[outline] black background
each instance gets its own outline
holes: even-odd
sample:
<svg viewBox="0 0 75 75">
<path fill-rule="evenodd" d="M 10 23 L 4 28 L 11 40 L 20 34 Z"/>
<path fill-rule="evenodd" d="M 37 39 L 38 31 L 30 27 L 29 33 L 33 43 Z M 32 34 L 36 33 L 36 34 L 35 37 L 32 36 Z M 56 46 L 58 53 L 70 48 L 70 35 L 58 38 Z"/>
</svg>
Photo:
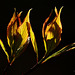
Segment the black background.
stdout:
<svg viewBox="0 0 75 75">
<path fill-rule="evenodd" d="M 75 22 L 75 16 L 74 3 L 73 1 L 55 0 L 8 0 L 10 1 L 6 0 L 4 2 L 4 0 L 0 2 L 0 37 L 5 45 L 10 55 L 10 51 L 9 48 L 7 44 L 6 33 L 6 29 L 11 17 L 12 17 L 13 11 L 14 13 L 14 8 L 18 8 L 17 9 L 18 12 L 23 11 L 23 12 L 21 17 L 23 21 L 23 19 L 26 15 L 29 9 L 32 8 L 34 9 L 31 11 L 30 18 L 31 23 L 33 30 L 35 34 L 36 40 L 38 45 L 39 51 L 39 59 L 42 58 L 42 57 L 44 53 L 44 48 L 42 38 L 42 32 L 41 34 L 42 25 L 46 18 L 47 18 L 51 11 L 51 9 L 54 9 L 55 5 L 58 9 L 59 10 L 61 6 L 65 6 L 64 7 L 61 14 L 61 20 L 63 29 L 62 38 L 62 39 L 59 46 L 55 49 L 57 50 L 61 49 L 63 47 L 68 44 L 75 42 L 75 24 L 74 26 Z M 38 68 L 33 72 L 28 75 L 66 75 L 70 74 L 71 75 L 75 73 L 75 51 L 73 51 L 75 50 L 64 53 L 61 55 L 57 57 L 53 58 L 49 60 L 45 63 L 39 66 L 39 68 Z M 12 66 L 11 70 L 9 71 L 9 75 L 20 75 L 35 64 L 36 62 L 36 56 L 33 50 L 33 48 L 31 44 L 31 42 L 26 50 L 20 57 L 16 59 Z M 5 55 L 0 46 L 0 74 L 2 74 L 4 68 L 7 64 L 7 60 Z"/>
</svg>

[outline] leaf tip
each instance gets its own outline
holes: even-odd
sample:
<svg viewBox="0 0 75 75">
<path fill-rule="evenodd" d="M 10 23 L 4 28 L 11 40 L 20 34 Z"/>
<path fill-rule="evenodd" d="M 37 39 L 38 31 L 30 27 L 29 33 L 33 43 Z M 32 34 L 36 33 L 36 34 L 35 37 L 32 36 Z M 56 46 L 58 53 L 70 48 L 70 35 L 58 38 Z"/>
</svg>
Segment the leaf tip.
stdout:
<svg viewBox="0 0 75 75">
<path fill-rule="evenodd" d="M 28 13 L 30 14 L 30 11 L 34 8 L 30 8 L 32 9 L 29 9 Z"/>
<path fill-rule="evenodd" d="M 14 8 L 14 11 L 16 11 L 16 8 Z"/>
</svg>

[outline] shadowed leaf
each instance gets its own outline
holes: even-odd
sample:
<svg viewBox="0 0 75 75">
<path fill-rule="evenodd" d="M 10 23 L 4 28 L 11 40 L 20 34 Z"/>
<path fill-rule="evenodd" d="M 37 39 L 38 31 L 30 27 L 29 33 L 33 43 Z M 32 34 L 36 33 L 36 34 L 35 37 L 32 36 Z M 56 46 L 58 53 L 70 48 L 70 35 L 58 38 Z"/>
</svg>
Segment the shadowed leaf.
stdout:
<svg viewBox="0 0 75 75">
<path fill-rule="evenodd" d="M 12 65 L 12 64 L 15 60 L 17 57 L 18 57 L 24 52 L 28 45 L 30 41 L 30 37 L 27 41 L 22 47 L 18 48 L 16 52 L 14 57 L 11 62 L 10 65 Z"/>
</svg>

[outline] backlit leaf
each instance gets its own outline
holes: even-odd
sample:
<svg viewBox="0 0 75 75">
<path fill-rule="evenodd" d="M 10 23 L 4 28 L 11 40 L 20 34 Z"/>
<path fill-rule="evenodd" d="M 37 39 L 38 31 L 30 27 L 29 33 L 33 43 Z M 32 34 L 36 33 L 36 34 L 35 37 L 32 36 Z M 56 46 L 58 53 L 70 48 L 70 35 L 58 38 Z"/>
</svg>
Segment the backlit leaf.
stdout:
<svg viewBox="0 0 75 75">
<path fill-rule="evenodd" d="M 11 49 L 11 54 L 12 60 L 11 58 L 11 63 L 25 50 L 23 48 L 27 47 L 27 46 L 29 43 L 28 39 L 29 37 L 29 33 L 28 29 L 27 22 L 30 23 L 29 18 L 29 16 L 31 9 L 29 10 L 23 22 L 22 23 L 20 17 L 22 12 L 21 11 L 18 15 L 18 12 L 16 16 L 16 8 L 12 18 L 11 19 L 7 27 L 7 38 L 8 44 Z M 18 26 L 18 24 L 19 24 L 19 25 Z"/>
<path fill-rule="evenodd" d="M 7 57 L 8 63 L 10 62 L 8 52 L 7 54 L 6 48 L 5 48 L 3 43 L 1 39 L 0 40 L 0 44 L 3 50 Z"/>
<path fill-rule="evenodd" d="M 17 30 L 17 21 L 14 20 L 16 19 L 16 8 L 14 12 L 13 15 L 7 27 L 7 41 L 8 41 L 8 44 L 11 47 L 11 45 L 13 44 L 14 41 L 14 35 L 16 35 L 16 30 Z M 15 21 L 15 22 L 14 22 Z"/>
<path fill-rule="evenodd" d="M 53 21 L 48 24 L 45 30 L 46 23 L 48 22 L 48 21 L 51 15 L 50 13 L 50 15 L 46 20 L 43 25 L 43 27 L 42 32 L 43 30 L 42 34 L 44 42 L 45 50 L 47 55 L 53 50 L 55 49 L 58 44 L 59 44 L 61 40 L 62 26 L 60 19 L 60 14 L 63 7 L 62 6 L 60 10 L 58 14 L 58 12 L 55 6 L 55 11 L 56 15 L 53 20 Z"/>
<path fill-rule="evenodd" d="M 45 28 L 46 24 L 48 21 L 52 13 L 52 11 L 49 16 L 45 21 L 43 24 L 42 31 L 42 35 L 44 43 L 46 54 L 47 52 L 47 47 L 45 37 Z"/>
<path fill-rule="evenodd" d="M 20 35 L 22 39 L 22 41 L 19 47 L 21 47 L 25 44 L 27 40 L 29 35 L 27 26 L 27 22 L 30 23 L 29 17 L 31 9 L 30 9 L 27 14 L 23 22 L 19 27 L 17 30 L 18 34 L 20 34 Z"/>
<path fill-rule="evenodd" d="M 37 63 L 38 61 L 38 49 L 36 41 L 35 36 L 30 23 L 27 23 L 29 28 L 30 36 L 31 40 L 34 50 L 34 52 L 36 53 L 37 59 Z"/>
<path fill-rule="evenodd" d="M 34 33 L 31 27 L 30 28 L 30 35 L 33 47 L 37 57 L 37 63 L 38 61 L 38 50 L 36 41 Z"/>
<path fill-rule="evenodd" d="M 29 37 L 29 33 L 28 29 L 27 22 L 30 23 L 29 18 L 29 16 L 31 9 L 30 9 L 27 14 L 22 24 L 21 21 L 19 17 L 18 16 L 19 23 L 19 27 L 17 29 L 17 36 L 15 38 L 17 39 L 14 40 L 15 44 L 14 49 L 16 49 L 13 55 L 13 60 L 11 61 L 11 65 L 17 57 L 22 54 L 29 43 L 28 39 Z"/>
<path fill-rule="evenodd" d="M 28 25 L 27 27 L 28 24 L 26 23 L 30 23 L 29 17 L 31 9 L 30 9 L 27 14 L 22 24 L 21 21 L 19 17 L 18 18 L 19 22 L 19 26 L 17 30 L 17 39 L 15 40 L 15 44 L 14 49 L 16 49 L 15 53 L 14 54 L 13 60 L 11 61 L 11 65 L 13 63 L 16 58 L 22 54 L 29 43 L 29 36 Z"/>
<path fill-rule="evenodd" d="M 64 52 L 69 51 L 75 49 L 75 43 L 73 43 L 64 47 L 58 51 L 54 53 L 47 58 L 41 63 L 43 63 L 50 59 L 59 55 Z"/>
<path fill-rule="evenodd" d="M 17 24 L 17 17 L 21 17 L 20 16 L 22 12 L 20 12 L 16 17 L 16 8 L 13 15 L 13 16 L 10 21 L 7 27 L 7 40 L 8 44 L 11 49 L 11 55 L 14 53 L 12 52 L 16 50 L 16 48 L 17 42 L 16 42 L 18 38 L 17 37 L 17 33 L 19 35 L 17 32 L 17 27 L 18 29 Z M 14 48 L 15 45 L 15 50 Z M 20 42 L 20 39 L 19 40 Z M 18 43 L 19 43 L 19 42 L 18 41 Z M 13 49 L 14 49 L 14 50 L 13 51 Z"/>
</svg>

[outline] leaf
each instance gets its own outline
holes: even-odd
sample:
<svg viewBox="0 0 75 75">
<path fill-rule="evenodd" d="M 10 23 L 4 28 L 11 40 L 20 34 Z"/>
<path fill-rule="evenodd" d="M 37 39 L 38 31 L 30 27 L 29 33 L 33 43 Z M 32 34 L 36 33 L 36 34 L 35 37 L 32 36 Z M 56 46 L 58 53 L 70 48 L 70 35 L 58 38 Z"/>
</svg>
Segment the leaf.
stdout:
<svg viewBox="0 0 75 75">
<path fill-rule="evenodd" d="M 28 45 L 30 41 L 30 38 L 28 38 L 27 42 L 21 47 L 17 49 L 17 50 L 14 57 L 13 58 L 10 64 L 11 66 L 12 64 L 15 60 L 15 59 L 21 55 L 24 51 Z"/>
<path fill-rule="evenodd" d="M 64 52 L 69 51 L 75 49 L 75 43 L 73 43 L 64 47 L 58 51 L 54 53 L 47 58 L 41 63 L 43 63 L 50 59 L 59 55 Z"/>
<path fill-rule="evenodd" d="M 27 14 L 27 15 L 24 20 L 23 24 L 19 27 L 17 31 L 18 31 L 18 33 L 22 36 L 22 40 L 21 44 L 19 48 L 23 46 L 21 45 L 25 45 L 24 44 L 27 40 L 30 32 L 30 36 L 33 47 L 37 57 L 37 62 L 38 60 L 38 50 L 36 41 L 34 33 L 31 26 L 29 17 L 30 13 L 30 11 L 33 9 L 30 9 Z"/>
<path fill-rule="evenodd" d="M 11 47 L 14 41 L 14 35 L 16 35 L 17 25 L 17 21 L 15 21 L 16 17 L 16 8 L 11 19 L 7 27 L 7 41 L 9 46 Z"/>
<path fill-rule="evenodd" d="M 48 21 L 52 13 L 52 11 L 49 16 L 45 21 L 43 24 L 42 31 L 42 35 L 44 43 L 46 54 L 47 52 L 47 47 L 45 37 L 45 28 L 46 24 Z"/>
<path fill-rule="evenodd" d="M 18 16 L 19 23 L 19 27 L 17 29 L 17 34 L 14 40 L 15 43 L 13 49 L 14 50 L 16 51 L 13 53 L 13 60 L 11 61 L 11 65 L 13 63 L 16 58 L 22 54 L 22 51 L 23 53 L 25 49 L 23 48 L 26 48 L 29 43 L 29 33 L 28 28 L 27 24 L 28 26 L 27 22 L 30 23 L 29 18 L 30 13 L 31 9 L 30 9 L 27 14 L 22 24 L 21 21 L 19 17 Z"/>
<path fill-rule="evenodd" d="M 36 41 L 34 33 L 31 27 L 30 28 L 30 35 L 33 47 L 37 57 L 37 63 L 38 61 L 38 50 Z"/>
<path fill-rule="evenodd" d="M 45 30 L 46 23 L 48 22 L 48 21 L 51 15 L 50 13 L 50 15 L 46 20 L 43 25 L 43 27 L 42 32 L 43 30 L 42 34 L 44 42 L 44 43 L 46 54 L 47 55 L 53 50 L 57 47 L 61 40 L 62 26 L 60 19 L 60 14 L 63 7 L 62 6 L 60 10 L 58 14 L 58 12 L 55 6 L 55 11 L 56 15 L 52 22 L 50 22 L 47 26 Z"/>
<path fill-rule="evenodd" d="M 18 41 L 16 39 L 18 39 L 17 36 L 18 33 L 17 33 L 17 29 L 18 27 L 17 27 L 17 17 L 20 17 L 22 12 L 21 12 L 16 16 L 16 9 L 15 9 L 13 16 L 10 21 L 7 27 L 7 41 L 10 48 L 11 48 L 11 56 L 15 51 L 16 50 L 16 46 L 17 44 L 16 44 L 17 42 L 16 41 Z M 15 49 L 14 49 L 14 46 L 15 46 Z M 20 39 L 19 39 L 20 40 Z M 16 42 L 16 43 L 15 42 Z M 19 43 L 19 42 L 18 42 Z M 14 49 L 14 50 L 13 49 Z"/>
<path fill-rule="evenodd" d="M 18 34 L 21 36 L 22 40 L 21 44 L 20 44 L 19 48 L 23 46 L 26 42 L 28 38 L 29 35 L 27 26 L 27 22 L 30 23 L 29 17 L 31 9 L 30 9 L 27 14 L 25 18 L 23 23 L 21 24 L 17 30 Z"/>
<path fill-rule="evenodd" d="M 34 52 L 36 53 L 37 59 L 37 63 L 38 61 L 38 49 L 36 41 L 35 36 L 30 23 L 27 23 L 29 28 L 30 36 L 31 40 L 34 50 Z"/>
<path fill-rule="evenodd" d="M 20 17 L 22 12 L 21 11 L 18 15 L 18 12 L 16 16 L 16 9 L 14 12 L 13 16 L 10 21 L 7 27 L 7 39 L 9 47 L 11 47 L 11 58 L 12 58 L 10 62 L 10 63 L 14 63 L 12 62 L 24 51 L 23 48 L 24 50 L 25 46 L 26 48 L 29 43 L 28 39 L 29 37 L 29 33 L 28 29 L 27 22 L 30 23 L 29 18 L 29 16 L 31 9 L 30 9 L 27 14 L 23 22 L 21 24 L 21 20 Z M 19 25 L 18 26 L 18 24 L 19 24 Z"/>
<path fill-rule="evenodd" d="M 19 22 L 19 26 L 16 31 L 17 31 L 17 34 L 14 38 L 14 47 L 13 45 L 14 54 L 16 54 L 17 50 L 21 48 L 22 47 L 24 47 L 24 45 L 27 41 L 29 36 L 27 25 L 27 22 L 31 22 L 29 21 L 29 17 L 30 11 L 32 9 L 30 9 L 27 14 L 25 18 L 24 19 L 23 23 L 21 23 L 21 20 L 19 16 L 17 17 Z"/>
<path fill-rule="evenodd" d="M 31 26 L 29 18 L 30 12 L 32 10 L 31 8 L 28 12 L 26 17 L 25 18 L 23 23 L 21 24 L 23 25 L 20 25 L 17 31 L 21 36 L 22 37 L 22 41 L 21 44 L 18 49 L 20 49 L 16 51 L 16 54 L 11 63 L 12 65 L 13 62 L 20 53 L 20 52 L 23 47 L 24 46 L 26 46 L 28 41 L 29 34 L 30 32 L 30 36 L 33 47 L 37 57 L 37 63 L 38 61 L 38 50 L 36 41 L 34 33 Z M 24 44 L 25 44 L 26 45 L 24 45 Z"/>
<path fill-rule="evenodd" d="M 7 52 L 1 39 L 0 40 L 0 44 L 3 50 L 7 57 L 8 63 L 10 63 L 9 56 Z"/>
</svg>

